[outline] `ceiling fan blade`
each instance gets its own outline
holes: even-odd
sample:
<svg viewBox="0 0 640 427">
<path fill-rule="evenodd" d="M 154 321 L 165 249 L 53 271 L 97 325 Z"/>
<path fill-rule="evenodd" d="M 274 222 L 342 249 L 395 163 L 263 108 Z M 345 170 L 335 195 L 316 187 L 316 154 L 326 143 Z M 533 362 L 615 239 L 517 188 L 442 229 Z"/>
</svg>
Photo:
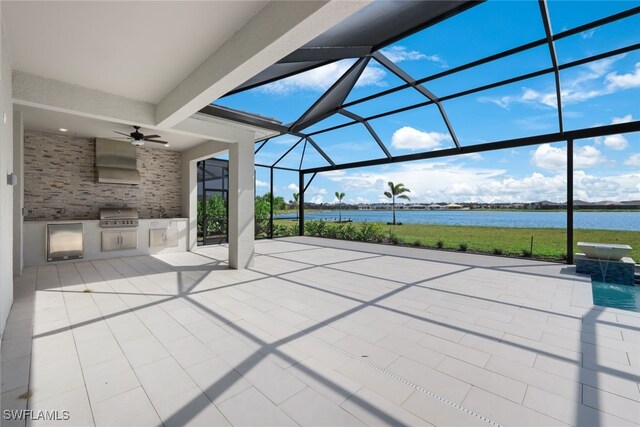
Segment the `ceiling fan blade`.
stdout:
<svg viewBox="0 0 640 427">
<path fill-rule="evenodd" d="M 166 141 L 156 140 L 155 140 L 144 138 L 144 140 L 149 142 L 163 144 L 168 144 L 170 143 Z"/>
<path fill-rule="evenodd" d="M 114 131 L 115 133 L 126 136 L 126 137 L 130 137 L 130 135 L 126 133 L 118 132 L 120 131 Z"/>
<path fill-rule="evenodd" d="M 153 139 L 162 137 L 159 135 L 146 135 L 142 138 L 145 140 Z"/>
</svg>

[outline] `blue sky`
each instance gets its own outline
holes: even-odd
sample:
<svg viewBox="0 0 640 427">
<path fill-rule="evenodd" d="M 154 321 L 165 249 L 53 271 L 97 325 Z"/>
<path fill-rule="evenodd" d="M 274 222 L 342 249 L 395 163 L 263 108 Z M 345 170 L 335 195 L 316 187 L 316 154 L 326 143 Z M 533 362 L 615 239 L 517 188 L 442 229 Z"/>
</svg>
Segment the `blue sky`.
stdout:
<svg viewBox="0 0 640 427">
<path fill-rule="evenodd" d="M 547 200 L 561 201 L 566 198 L 565 143 L 559 143 L 510 150 L 324 173 L 317 176 L 307 191 L 306 201 L 335 203 L 334 191 L 343 191 L 349 203 L 383 201 L 386 181 L 402 182 L 411 189 L 413 202 L 501 202 Z M 545 36 L 537 1 L 489 1 L 440 24 L 413 35 L 385 48 L 383 52 L 413 77 L 421 78 Z M 557 111 L 553 74 L 539 77 L 447 101 L 443 104 L 462 146 L 558 131 Z M 562 71 L 561 80 L 564 123 L 567 130 L 640 119 L 640 50 Z M 575 198 L 585 200 L 640 200 L 640 132 L 575 142 L 574 166 Z M 286 124 L 294 121 L 355 62 L 347 59 L 255 89 L 220 99 L 214 103 L 277 118 Z M 453 147 L 453 142 L 434 105 L 370 121 L 393 156 Z M 428 82 L 425 86 L 439 97 L 484 84 L 549 67 L 551 63 L 546 45 L 461 73 Z M 560 64 L 640 42 L 640 16 L 635 16 L 560 40 L 555 44 Z M 355 125 L 318 135 L 314 139 L 337 164 L 383 157 L 383 153 L 362 125 Z M 640 5 L 640 1 L 549 1 L 552 29 L 556 33 L 614 13 Z M 348 102 L 403 84 L 398 78 L 372 60 L 348 98 Z M 364 117 L 427 100 L 414 89 L 406 89 L 384 97 L 354 105 L 349 110 Z M 282 136 L 270 141 L 256 156 L 256 163 L 271 164 L 281 156 L 298 138 Z M 297 173 L 277 171 L 274 181 L 275 193 L 289 200 L 297 189 Z M 325 166 L 327 162 L 309 145 L 305 152 L 303 168 Z M 299 168 L 303 147 L 302 143 L 278 164 L 284 167 Z M 257 193 L 268 192 L 269 171 L 257 167 Z M 310 132 L 346 122 L 344 117 L 337 115 L 304 130 Z"/>
</svg>

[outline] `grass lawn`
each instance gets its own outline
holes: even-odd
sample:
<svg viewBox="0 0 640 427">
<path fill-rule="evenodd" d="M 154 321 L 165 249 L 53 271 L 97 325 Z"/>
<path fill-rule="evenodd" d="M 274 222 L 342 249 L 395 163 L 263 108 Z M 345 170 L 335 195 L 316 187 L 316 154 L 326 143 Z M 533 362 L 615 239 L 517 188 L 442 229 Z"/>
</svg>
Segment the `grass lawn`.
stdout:
<svg viewBox="0 0 640 427">
<path fill-rule="evenodd" d="M 554 228 L 519 228 L 435 225 L 421 224 L 406 224 L 394 226 L 382 224 L 385 232 L 391 231 L 405 244 L 413 245 L 419 242 L 421 246 L 431 247 L 435 248 L 439 240 L 443 242 L 443 248 L 458 250 L 460 244 L 466 244 L 469 251 L 492 253 L 496 250 L 504 254 L 521 255 L 523 250 L 528 250 L 533 236 L 533 257 L 539 257 L 561 259 L 566 252 L 566 230 Z M 580 229 L 574 231 L 574 242 L 582 241 L 591 242 L 629 244 L 634 248 L 630 256 L 640 264 L 640 232 L 636 231 L 602 230 L 584 230 Z M 276 223 L 289 226 L 295 222 L 290 220 L 275 220 Z M 574 253 L 579 251 L 575 245 Z M 353 223 L 356 228 L 360 223 Z"/>
</svg>

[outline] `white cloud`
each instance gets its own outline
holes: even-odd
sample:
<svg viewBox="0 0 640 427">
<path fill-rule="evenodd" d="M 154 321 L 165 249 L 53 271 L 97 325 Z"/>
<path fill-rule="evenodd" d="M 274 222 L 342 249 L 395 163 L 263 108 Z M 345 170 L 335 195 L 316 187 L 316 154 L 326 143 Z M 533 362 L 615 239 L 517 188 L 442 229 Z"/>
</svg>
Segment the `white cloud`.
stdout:
<svg viewBox="0 0 640 427">
<path fill-rule="evenodd" d="M 618 124 L 631 122 L 634 120 L 632 114 L 628 114 L 622 117 L 614 117 L 612 120 L 612 124 Z"/>
<path fill-rule="evenodd" d="M 355 204 L 368 204 L 370 203 L 369 199 L 362 197 L 359 196 L 354 199 L 348 199 L 348 203 Z"/>
<path fill-rule="evenodd" d="M 595 138 L 597 144 L 604 143 L 604 145 L 613 150 L 618 150 L 618 151 L 626 149 L 628 146 L 628 141 L 624 135 L 618 134 L 614 134 L 603 137 L 599 137 Z M 631 114 L 628 114 L 622 117 L 614 117 L 611 123 L 616 124 L 625 123 L 633 121 L 633 118 Z"/>
<path fill-rule="evenodd" d="M 603 163 L 607 163 L 608 161 L 604 155 L 596 148 L 592 146 L 586 145 L 581 147 L 574 147 L 574 168 L 587 168 L 595 166 Z"/>
<path fill-rule="evenodd" d="M 562 171 L 552 171 L 547 173 L 535 172 L 523 177 L 506 176 L 506 169 L 475 167 L 467 167 L 462 164 L 449 160 L 437 162 L 415 162 L 399 165 L 394 165 L 381 172 L 348 172 L 344 175 L 332 177 L 332 180 L 340 183 L 340 188 L 356 184 L 352 191 L 357 191 L 362 199 L 388 201 L 382 194 L 387 181 L 401 182 L 410 189 L 412 202 L 426 203 L 439 202 L 527 202 L 541 200 L 562 201 L 566 200 L 566 174 Z M 640 199 L 640 173 L 625 174 L 614 176 L 593 176 L 582 170 L 575 170 L 574 175 L 574 193 L 576 198 L 589 201 L 610 200 L 629 200 Z"/>
<path fill-rule="evenodd" d="M 324 176 L 329 177 L 343 176 L 347 173 L 346 172 L 345 170 L 333 170 L 329 171 L 320 173 Z"/>
<path fill-rule="evenodd" d="M 566 159 L 567 155 L 566 148 L 555 147 L 548 144 L 541 144 L 533 153 L 531 160 L 532 164 L 540 168 L 550 170 L 558 170 L 566 168 Z M 607 160 L 597 148 L 589 145 L 579 147 L 574 147 L 574 168 L 589 168 L 607 162 Z"/>
<path fill-rule="evenodd" d="M 564 106 L 583 102 L 592 98 L 613 93 L 622 90 L 640 87 L 640 63 L 636 63 L 633 72 L 622 74 L 611 70 L 616 61 L 622 59 L 626 55 L 620 55 L 604 59 L 587 64 L 584 68 L 571 79 L 563 79 L 561 87 L 561 99 Z M 553 108 L 557 108 L 557 101 L 555 87 L 544 91 L 540 91 L 523 86 L 519 95 L 508 95 L 497 98 L 483 97 L 479 98 L 479 102 L 488 102 L 493 103 L 505 109 L 509 109 L 512 104 L 530 104 Z"/>
<path fill-rule="evenodd" d="M 255 183 L 256 187 L 269 187 L 269 185 L 268 183 L 257 179 Z"/>
<path fill-rule="evenodd" d="M 373 86 L 387 86 L 383 81 L 387 73 L 380 67 L 369 64 L 365 69 L 357 81 L 354 87 Z"/>
<path fill-rule="evenodd" d="M 404 126 L 393 133 L 391 142 L 393 147 L 398 149 L 419 150 L 430 150 L 439 147 L 443 141 L 451 140 L 451 138 L 448 134 L 436 132 L 425 132 L 408 126 Z"/>
<path fill-rule="evenodd" d="M 595 33 L 596 29 L 592 29 L 580 33 L 580 37 L 583 39 L 591 39 Z"/>
<path fill-rule="evenodd" d="M 640 87 L 640 62 L 635 64 L 635 68 L 633 72 L 628 73 L 624 74 L 618 74 L 618 72 L 612 72 L 606 75 L 606 80 L 608 83 L 607 90 L 614 91 L 620 89 L 628 89 L 633 88 Z"/>
<path fill-rule="evenodd" d="M 566 149 L 551 146 L 550 144 L 542 144 L 536 148 L 531 160 L 532 164 L 540 168 L 553 170 L 560 169 L 564 169 L 566 166 Z"/>
<path fill-rule="evenodd" d="M 615 134 L 613 135 L 608 135 L 603 138 L 603 143 L 609 148 L 615 150 L 625 150 L 628 146 L 628 141 L 623 135 L 619 134 Z"/>
<path fill-rule="evenodd" d="M 322 204 L 324 200 L 324 197 L 321 195 L 315 195 L 317 196 L 313 196 L 310 200 L 308 200 L 309 203 Z"/>
<path fill-rule="evenodd" d="M 484 160 L 484 157 L 479 153 L 469 153 L 456 157 L 469 159 L 475 161 L 479 161 Z"/>
<path fill-rule="evenodd" d="M 583 171 L 576 171 L 574 174 L 574 198 L 590 201 L 615 200 L 637 200 L 640 196 L 640 173 L 632 174 L 624 174 L 616 176 L 592 176 L 587 174 Z"/>
<path fill-rule="evenodd" d="M 298 193 L 299 189 L 298 185 L 294 184 L 295 183 L 290 183 L 287 187 L 289 190 L 295 193 Z"/>
<path fill-rule="evenodd" d="M 264 93 L 283 95 L 298 91 L 308 90 L 318 92 L 323 92 L 330 88 L 352 65 L 353 61 L 347 59 L 328 64 L 293 76 L 261 86 L 258 90 Z M 370 65 L 365 68 L 355 86 L 369 86 L 373 85 L 384 86 L 384 78 L 387 74 L 380 66 Z"/>
<path fill-rule="evenodd" d="M 382 49 L 381 53 L 385 55 L 390 60 L 395 63 L 404 61 L 427 60 L 437 63 L 443 67 L 447 67 L 446 63 L 438 54 L 431 55 L 427 55 L 421 52 L 407 49 L 405 46 L 393 46 L 386 49 Z"/>
<path fill-rule="evenodd" d="M 326 189 L 324 188 L 320 188 L 312 186 L 309 186 L 305 192 L 305 194 L 318 195 L 327 195 L 328 193 Z"/>
<path fill-rule="evenodd" d="M 383 54 L 390 60 L 395 63 L 408 60 L 418 60 L 427 59 L 427 55 L 415 50 L 409 50 L 404 46 L 393 46 L 387 49 L 382 49 L 381 52 Z"/>
<path fill-rule="evenodd" d="M 632 155 L 624 162 L 625 165 L 635 167 L 640 167 L 640 153 L 636 153 Z"/>
</svg>

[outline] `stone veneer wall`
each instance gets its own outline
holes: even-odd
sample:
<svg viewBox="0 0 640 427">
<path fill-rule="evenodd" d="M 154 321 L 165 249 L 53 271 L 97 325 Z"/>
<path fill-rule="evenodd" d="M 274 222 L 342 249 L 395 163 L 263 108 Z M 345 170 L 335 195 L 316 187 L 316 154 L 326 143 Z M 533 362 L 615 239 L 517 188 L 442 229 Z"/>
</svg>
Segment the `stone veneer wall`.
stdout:
<svg viewBox="0 0 640 427">
<path fill-rule="evenodd" d="M 166 217 L 181 217 L 181 188 L 180 153 L 146 146 L 137 148 L 137 162 L 142 181 L 140 185 L 96 184 L 95 151 L 95 139 L 42 133 L 31 131 L 24 131 L 24 176 L 25 184 L 24 205 L 27 210 L 25 220 L 99 219 L 99 209 L 103 207 L 137 207 L 140 218 L 158 218 L 160 205 L 164 207 Z"/>
<path fill-rule="evenodd" d="M 625 285 L 634 285 L 635 262 L 630 258 L 626 257 L 619 261 L 611 261 L 592 259 L 587 258 L 584 254 L 576 254 L 575 260 L 576 264 L 576 273 L 590 275 L 592 279 L 597 281 Z M 603 273 L 605 276 L 603 279 Z"/>
</svg>

